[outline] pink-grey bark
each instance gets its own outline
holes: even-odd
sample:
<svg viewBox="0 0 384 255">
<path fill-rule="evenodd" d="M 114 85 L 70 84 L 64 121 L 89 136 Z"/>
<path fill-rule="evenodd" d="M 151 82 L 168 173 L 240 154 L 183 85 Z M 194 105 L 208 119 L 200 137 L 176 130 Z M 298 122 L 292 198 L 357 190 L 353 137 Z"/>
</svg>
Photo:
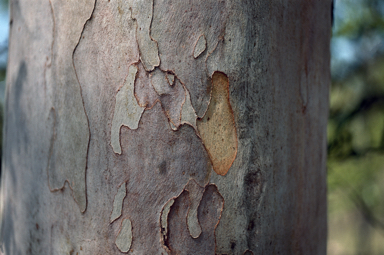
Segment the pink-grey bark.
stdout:
<svg viewBox="0 0 384 255">
<path fill-rule="evenodd" d="M 326 254 L 326 128 L 328 113 L 328 87 L 330 82 L 329 57 L 331 1 L 315 0 L 280 1 L 202 0 L 11 0 L 9 61 L 7 75 L 3 172 L 1 186 L 1 241 L 5 254 L 311 254 Z"/>
</svg>

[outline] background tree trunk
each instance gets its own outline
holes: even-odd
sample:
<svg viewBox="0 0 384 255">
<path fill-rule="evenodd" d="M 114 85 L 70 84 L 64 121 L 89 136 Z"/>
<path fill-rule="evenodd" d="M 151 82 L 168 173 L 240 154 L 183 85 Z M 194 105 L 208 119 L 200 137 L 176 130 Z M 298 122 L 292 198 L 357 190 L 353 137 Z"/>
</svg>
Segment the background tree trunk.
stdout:
<svg viewBox="0 0 384 255">
<path fill-rule="evenodd" d="M 326 127 L 328 112 L 328 87 L 330 82 L 329 55 L 331 1 L 315 0 L 310 1 L 170 0 L 12 0 L 11 5 L 11 27 L 7 84 L 5 135 L 2 186 L 2 237 L 5 254 L 154 254 L 326 254 Z"/>
</svg>

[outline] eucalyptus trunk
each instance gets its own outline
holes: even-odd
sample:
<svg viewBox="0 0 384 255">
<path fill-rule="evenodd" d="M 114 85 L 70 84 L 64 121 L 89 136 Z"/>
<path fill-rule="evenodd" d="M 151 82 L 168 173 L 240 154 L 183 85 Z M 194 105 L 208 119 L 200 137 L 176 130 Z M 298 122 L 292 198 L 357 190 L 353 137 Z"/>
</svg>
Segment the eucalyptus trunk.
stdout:
<svg viewBox="0 0 384 255">
<path fill-rule="evenodd" d="M 11 0 L 9 61 L 7 75 L 3 172 L 1 185 L 2 241 L 5 254 L 322 254 L 326 254 L 326 128 L 328 113 L 328 89 L 330 81 L 329 52 L 331 17 L 331 1 L 317 0 L 278 1 L 274 0 L 64 0 Z"/>
</svg>

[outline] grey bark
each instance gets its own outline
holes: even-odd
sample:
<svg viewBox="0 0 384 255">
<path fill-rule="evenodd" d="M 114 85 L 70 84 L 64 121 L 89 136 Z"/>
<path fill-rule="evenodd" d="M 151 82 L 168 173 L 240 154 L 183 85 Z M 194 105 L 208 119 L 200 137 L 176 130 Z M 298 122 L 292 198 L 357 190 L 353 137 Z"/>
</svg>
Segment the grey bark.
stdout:
<svg viewBox="0 0 384 255">
<path fill-rule="evenodd" d="M 11 26 L 5 114 L 4 156 L 1 189 L 1 231 L 2 247 L 5 254 L 303 254 L 326 254 L 326 129 L 328 108 L 330 21 L 331 1 L 315 0 L 280 1 L 200 0 L 181 1 L 171 0 L 11 0 Z"/>
</svg>

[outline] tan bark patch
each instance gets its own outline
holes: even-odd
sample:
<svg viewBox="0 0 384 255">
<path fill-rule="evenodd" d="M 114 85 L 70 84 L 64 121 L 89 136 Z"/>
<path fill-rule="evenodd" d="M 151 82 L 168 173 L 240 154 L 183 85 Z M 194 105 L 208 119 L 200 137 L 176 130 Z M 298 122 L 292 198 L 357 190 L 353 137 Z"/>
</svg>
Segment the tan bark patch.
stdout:
<svg viewBox="0 0 384 255">
<path fill-rule="evenodd" d="M 213 85 L 210 104 L 206 113 L 205 116 L 197 121 L 197 126 L 200 136 L 212 162 L 214 171 L 220 175 L 226 175 L 237 155 L 237 136 L 233 112 L 231 106 L 229 98 L 229 83 L 228 78 L 223 72 L 215 72 L 212 77 L 212 81 Z"/>
</svg>

